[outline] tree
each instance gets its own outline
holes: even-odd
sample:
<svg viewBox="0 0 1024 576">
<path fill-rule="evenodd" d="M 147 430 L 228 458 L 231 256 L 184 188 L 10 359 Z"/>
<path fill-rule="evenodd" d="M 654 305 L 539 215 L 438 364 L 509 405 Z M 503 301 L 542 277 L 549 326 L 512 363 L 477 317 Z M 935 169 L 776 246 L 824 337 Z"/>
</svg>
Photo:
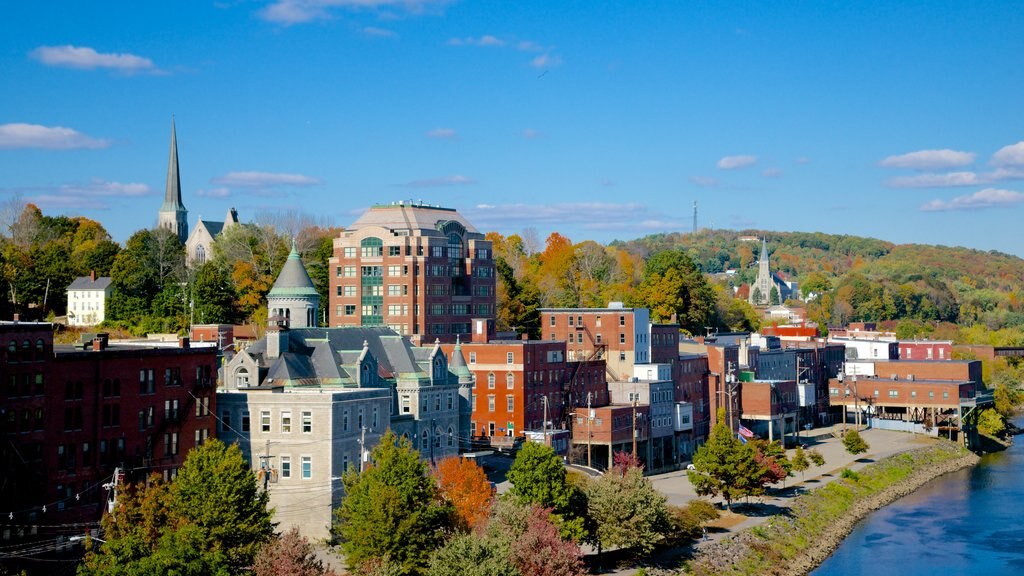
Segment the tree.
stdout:
<svg viewBox="0 0 1024 576">
<path fill-rule="evenodd" d="M 215 574 L 220 575 L 242 574 L 251 566 L 258 550 L 272 535 L 271 513 L 267 509 L 268 496 L 257 488 L 256 481 L 237 445 L 227 447 L 218 440 L 211 440 L 190 451 L 175 480 L 165 485 L 156 476 L 146 484 L 127 487 L 120 492 L 117 510 L 102 519 L 106 541 L 97 552 L 89 552 L 79 570 L 80 575 L 182 574 L 187 575 Z"/>
<path fill-rule="evenodd" d="M 425 464 L 406 437 L 398 438 L 388 429 L 371 453 L 372 463 L 361 474 L 352 468 L 343 475 L 346 497 L 335 513 L 334 535 L 338 538 L 350 569 L 357 569 L 366 562 L 384 560 L 394 563 L 400 575 L 420 574 L 425 571 L 430 555 L 443 541 L 444 520 L 450 513 L 450 508 L 439 501 L 436 486 Z"/>
<path fill-rule="evenodd" d="M 849 429 L 845 434 L 843 438 L 843 444 L 849 454 L 855 455 L 869 451 L 870 447 L 863 439 L 857 430 L 853 429 Z"/>
<path fill-rule="evenodd" d="M 978 432 L 989 437 L 996 438 L 1002 435 L 1006 429 L 1005 421 L 1002 416 L 997 410 L 991 409 L 983 409 L 979 415 L 977 425 Z"/>
<path fill-rule="evenodd" d="M 583 500 L 584 495 L 567 480 L 565 468 L 561 460 L 550 446 L 534 442 L 526 442 L 519 451 L 506 477 L 512 485 L 510 492 L 520 503 L 535 504 L 544 508 L 552 509 L 563 535 L 578 540 L 586 535 L 584 516 L 586 506 Z"/>
<path fill-rule="evenodd" d="M 755 450 L 751 444 L 743 444 L 734 437 L 725 423 L 725 410 L 720 408 L 717 420 L 707 442 L 698 449 L 693 458 L 694 470 L 688 471 L 688 476 L 698 495 L 722 496 L 730 509 L 733 500 L 745 496 L 762 483 L 764 468 L 757 463 Z"/>
<path fill-rule="evenodd" d="M 643 475 L 642 468 L 635 465 L 616 469 L 591 482 L 587 488 L 588 513 L 596 528 L 592 537 L 597 544 L 599 553 L 602 548 L 629 548 L 644 553 L 650 553 L 667 532 L 669 524 L 665 496 L 658 492 Z"/>
<path fill-rule="evenodd" d="M 817 449 L 813 449 L 808 452 L 808 456 L 811 461 L 814 465 L 819 467 L 825 465 L 825 458 Z"/>
<path fill-rule="evenodd" d="M 441 548 L 431 557 L 428 576 L 520 576 L 520 572 L 510 563 L 511 543 L 512 538 L 496 538 L 487 534 L 470 533 L 456 536 Z"/>
<path fill-rule="evenodd" d="M 218 440 L 213 439 L 190 451 L 169 491 L 169 505 L 172 515 L 201 529 L 207 545 L 222 550 L 233 574 L 242 571 L 251 565 L 259 549 L 273 534 L 271 514 L 267 509 L 269 497 L 265 491 L 259 490 L 256 479 L 237 444 L 227 445 Z"/>
<path fill-rule="evenodd" d="M 769 304 L 774 306 L 780 304 L 780 296 L 779 291 L 777 287 L 773 285 L 769 293 Z"/>
<path fill-rule="evenodd" d="M 192 285 L 190 303 L 192 307 L 192 320 L 196 323 L 233 323 L 240 319 L 235 310 L 233 288 L 230 277 L 219 267 L 212 262 L 205 262 L 195 271 L 195 275 Z"/>
<path fill-rule="evenodd" d="M 550 511 L 537 505 L 533 505 L 528 516 L 525 531 L 516 538 L 511 547 L 510 556 L 512 563 L 522 575 L 537 576 L 583 576 L 586 572 L 582 560 L 582 554 L 578 545 L 570 541 L 563 541 L 560 537 L 560 531 L 550 520 Z"/>
<path fill-rule="evenodd" d="M 696 538 L 702 535 L 704 526 L 712 520 L 719 518 L 720 514 L 715 506 L 707 500 L 697 499 L 689 501 L 684 507 L 669 507 L 669 521 L 675 537 L 680 538 Z"/>
<path fill-rule="evenodd" d="M 335 576 L 335 571 L 325 568 L 321 560 L 317 559 L 314 548 L 307 538 L 301 535 L 295 526 L 281 535 L 274 538 L 263 545 L 255 559 L 252 571 L 255 576 L 276 576 L 283 575 L 306 576 Z"/>
<path fill-rule="evenodd" d="M 798 446 L 791 460 L 792 470 L 800 472 L 802 477 L 805 471 L 810 467 L 810 463 L 806 455 L 802 446 Z"/>
<path fill-rule="evenodd" d="M 441 498 L 450 503 L 454 512 L 455 523 L 461 530 L 472 531 L 486 522 L 494 494 L 490 483 L 483 469 L 471 459 L 452 457 L 440 461 L 433 471 Z"/>
<path fill-rule="evenodd" d="M 636 303 L 649 308 L 654 319 L 660 321 L 668 321 L 674 315 L 682 328 L 692 334 L 701 333 L 715 312 L 715 296 L 704 276 L 687 254 L 679 250 L 667 250 L 654 255 L 646 263 L 641 284 L 637 287 L 634 299 Z"/>
</svg>

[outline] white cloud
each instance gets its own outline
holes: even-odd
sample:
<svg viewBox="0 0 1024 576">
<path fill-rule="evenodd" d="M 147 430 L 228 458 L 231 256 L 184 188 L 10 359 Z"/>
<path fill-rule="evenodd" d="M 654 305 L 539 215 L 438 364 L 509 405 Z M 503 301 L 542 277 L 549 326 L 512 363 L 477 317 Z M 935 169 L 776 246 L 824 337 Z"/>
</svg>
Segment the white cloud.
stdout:
<svg viewBox="0 0 1024 576">
<path fill-rule="evenodd" d="M 22 123 L 0 124 L 0 149 L 9 148 L 73 149 L 82 148 L 92 149 L 109 147 L 110 143 L 108 140 L 92 138 L 72 129 L 58 126 L 54 127 Z"/>
<path fill-rule="evenodd" d="M 758 160 L 757 156 L 749 155 L 738 155 L 734 156 L 727 156 L 720 159 L 717 163 L 717 168 L 724 170 L 731 170 L 738 169 L 754 165 Z"/>
<path fill-rule="evenodd" d="M 539 138 L 542 134 L 539 130 L 528 128 L 523 130 L 521 134 L 523 138 L 528 139 L 534 139 Z"/>
<path fill-rule="evenodd" d="M 1024 193 L 1001 189 L 987 188 L 974 193 L 956 197 L 949 201 L 938 199 L 925 203 L 920 207 L 920 211 L 941 211 L 968 210 L 1010 206 L 1024 203 Z"/>
<path fill-rule="evenodd" d="M 543 51 L 544 47 L 539 45 L 534 42 L 526 40 L 521 40 L 516 45 L 516 49 L 521 51 L 534 52 Z"/>
<path fill-rule="evenodd" d="M 458 135 L 455 129 L 449 128 L 437 128 L 426 132 L 426 137 L 434 139 L 439 139 L 454 140 L 458 138 Z"/>
<path fill-rule="evenodd" d="M 454 46 L 468 46 L 491 47 L 500 47 L 505 45 L 506 41 L 492 35 L 484 35 L 480 37 L 470 37 L 460 38 L 454 37 L 448 40 L 447 44 Z"/>
<path fill-rule="evenodd" d="M 797 158 L 796 163 L 799 164 L 806 164 L 810 163 L 810 158 L 809 158 L 805 156 L 800 156 L 802 157 Z"/>
<path fill-rule="evenodd" d="M 230 172 L 224 176 L 213 178 L 212 183 L 230 187 L 261 188 L 266 188 L 284 186 L 291 186 L 306 187 L 321 184 L 319 179 L 301 174 L 287 173 L 278 173 L 251 171 Z"/>
<path fill-rule="evenodd" d="M 362 32 L 367 35 L 376 37 L 385 38 L 394 38 L 399 37 L 397 33 L 391 30 L 386 29 L 377 27 L 368 26 L 368 27 L 363 28 Z"/>
<path fill-rule="evenodd" d="M 529 65 L 539 69 L 549 68 L 558 66 L 562 64 L 561 56 L 549 54 L 542 54 L 532 59 Z"/>
<path fill-rule="evenodd" d="M 70 209 L 93 209 L 102 210 L 110 207 L 109 198 L 130 198 L 146 196 L 154 193 L 150 187 L 141 183 L 128 183 L 112 182 L 99 179 L 94 179 L 86 183 L 73 183 L 50 187 L 30 188 L 20 189 L 15 191 L 25 195 L 25 200 L 44 208 L 61 210 Z"/>
<path fill-rule="evenodd" d="M 991 159 L 991 163 L 996 166 L 1000 166 L 1004 167 L 1011 166 L 1024 166 L 1024 140 L 1015 144 L 1005 146 L 995 153 Z"/>
<path fill-rule="evenodd" d="M 276 0 L 258 12 L 259 16 L 265 20 L 287 26 L 331 18 L 331 9 L 335 8 L 351 10 L 368 10 L 391 9 L 401 10 L 409 14 L 419 14 L 425 12 L 433 7 L 439 7 L 447 4 L 449 0 Z"/>
<path fill-rule="evenodd" d="M 966 166 L 974 163 L 975 153 L 956 151 L 949 149 L 939 149 L 937 150 L 922 150 L 899 155 L 890 156 L 880 161 L 880 166 L 888 168 L 900 168 L 924 171 L 939 170 Z"/>
<path fill-rule="evenodd" d="M 897 177 L 886 180 L 885 185 L 892 188 L 927 188 L 973 186 L 983 184 L 989 180 L 973 172 L 964 171 L 939 174 L 922 174 L 911 176 Z"/>
<path fill-rule="evenodd" d="M 116 70 L 125 73 L 148 72 L 158 72 L 158 70 L 151 59 L 127 53 L 101 53 L 90 47 L 78 47 L 70 45 L 62 46 L 42 46 L 32 51 L 30 55 L 45 65 L 90 70 L 100 68 Z"/>
<path fill-rule="evenodd" d="M 770 167 L 763 170 L 762 175 L 769 178 L 779 178 L 783 176 L 783 172 L 781 169 L 774 167 Z"/>
<path fill-rule="evenodd" d="M 556 227 L 568 225 L 578 225 L 581 229 L 596 230 L 650 230 L 663 231 L 683 228 L 683 224 L 661 214 L 652 211 L 644 205 L 636 203 L 579 202 L 575 203 L 541 204 L 507 204 L 503 205 L 481 204 L 466 210 L 468 218 L 481 228 L 513 230 L 528 226 L 546 226 Z"/>
<path fill-rule="evenodd" d="M 217 187 L 215 188 L 197 190 L 195 194 L 199 197 L 220 198 L 225 198 L 231 195 L 230 189 L 226 187 Z"/>
<path fill-rule="evenodd" d="M 720 182 L 716 178 L 704 176 L 691 176 L 689 179 L 691 183 L 703 187 L 713 187 L 718 186 Z"/>
<path fill-rule="evenodd" d="M 442 187 L 472 185 L 477 182 L 475 179 L 461 175 L 451 175 L 442 177 L 414 180 L 402 185 L 403 187 L 418 188 Z"/>
</svg>

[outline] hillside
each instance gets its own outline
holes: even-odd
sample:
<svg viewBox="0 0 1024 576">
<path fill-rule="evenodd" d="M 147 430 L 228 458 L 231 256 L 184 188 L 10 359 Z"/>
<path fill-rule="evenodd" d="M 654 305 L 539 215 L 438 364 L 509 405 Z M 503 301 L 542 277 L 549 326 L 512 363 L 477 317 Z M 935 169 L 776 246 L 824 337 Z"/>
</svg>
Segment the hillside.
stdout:
<svg viewBox="0 0 1024 576">
<path fill-rule="evenodd" d="M 740 238 L 767 238 L 773 269 L 798 279 L 804 288 L 823 288 L 824 300 L 808 310 L 826 321 L 908 319 L 949 321 L 967 324 L 982 322 L 993 328 L 1024 325 L 1021 298 L 1024 287 L 1024 259 L 994 251 L 986 252 L 967 248 L 911 244 L 899 245 L 877 239 L 845 235 L 799 232 L 707 230 L 696 234 L 657 234 L 614 244 L 620 248 L 645 256 L 669 249 L 683 249 L 706 273 L 716 273 L 731 269 L 738 271 L 729 282 L 736 284 L 751 281 L 756 274 L 756 263 L 761 243 Z"/>
</svg>

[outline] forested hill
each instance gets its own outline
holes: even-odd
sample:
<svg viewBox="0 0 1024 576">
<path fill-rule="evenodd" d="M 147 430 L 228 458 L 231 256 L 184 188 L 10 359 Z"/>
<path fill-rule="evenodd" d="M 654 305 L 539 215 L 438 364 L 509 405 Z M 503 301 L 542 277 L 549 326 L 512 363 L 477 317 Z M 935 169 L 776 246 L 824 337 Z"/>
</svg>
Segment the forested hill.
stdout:
<svg viewBox="0 0 1024 576">
<path fill-rule="evenodd" d="M 707 273 L 716 273 L 735 268 L 734 284 L 749 282 L 756 276 L 756 264 L 761 245 L 757 238 L 766 238 L 773 269 L 800 280 L 803 290 L 811 289 L 831 296 L 831 302 L 822 302 L 830 309 L 819 311 L 831 321 L 858 319 L 881 320 L 904 318 L 953 321 L 968 324 L 981 321 L 993 328 L 1024 324 L 1021 301 L 1024 296 L 1024 259 L 995 251 L 986 252 L 967 248 L 911 244 L 899 245 L 876 239 L 846 235 L 799 232 L 705 230 L 695 234 L 658 234 L 614 244 L 629 251 L 646 256 L 663 250 L 682 249 Z"/>
</svg>

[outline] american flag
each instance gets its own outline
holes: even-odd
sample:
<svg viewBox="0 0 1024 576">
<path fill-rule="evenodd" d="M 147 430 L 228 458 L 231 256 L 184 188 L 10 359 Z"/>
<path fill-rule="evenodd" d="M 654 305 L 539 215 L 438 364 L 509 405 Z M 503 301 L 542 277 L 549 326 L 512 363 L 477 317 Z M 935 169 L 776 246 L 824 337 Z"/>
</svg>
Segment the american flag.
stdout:
<svg viewBox="0 0 1024 576">
<path fill-rule="evenodd" d="M 753 432 L 741 424 L 738 429 L 738 433 L 742 436 L 749 439 L 755 436 Z"/>
</svg>

